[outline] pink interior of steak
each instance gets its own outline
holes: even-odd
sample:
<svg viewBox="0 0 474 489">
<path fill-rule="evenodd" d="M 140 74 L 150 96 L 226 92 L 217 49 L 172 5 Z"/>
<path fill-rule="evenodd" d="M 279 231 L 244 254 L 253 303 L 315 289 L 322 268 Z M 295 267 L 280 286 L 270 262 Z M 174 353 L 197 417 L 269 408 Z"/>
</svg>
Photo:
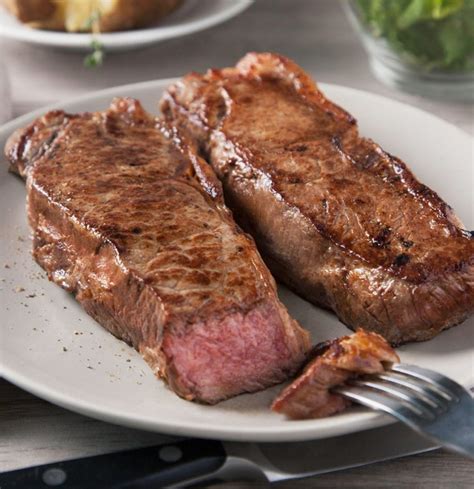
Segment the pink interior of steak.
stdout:
<svg viewBox="0 0 474 489">
<path fill-rule="evenodd" d="M 224 397 L 229 397 L 240 391 L 254 392 L 270 384 L 283 381 L 294 368 L 280 316 L 273 305 L 264 303 L 253 308 L 247 313 L 238 312 L 230 313 L 222 318 L 212 318 L 190 325 L 184 336 L 177 331 L 166 335 L 163 341 L 162 349 L 166 359 L 166 372 L 174 388 L 179 391 L 194 393 L 199 392 L 199 396 L 205 398 L 211 403 Z M 178 370 L 181 375 L 174 375 Z"/>
</svg>

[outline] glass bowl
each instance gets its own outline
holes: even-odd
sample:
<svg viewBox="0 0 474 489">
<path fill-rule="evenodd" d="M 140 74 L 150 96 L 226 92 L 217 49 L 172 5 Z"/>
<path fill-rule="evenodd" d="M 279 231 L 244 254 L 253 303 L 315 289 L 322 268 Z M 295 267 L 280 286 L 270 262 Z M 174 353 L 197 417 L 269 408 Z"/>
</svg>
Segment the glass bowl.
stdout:
<svg viewBox="0 0 474 489">
<path fill-rule="evenodd" d="M 343 4 L 350 20 L 358 32 L 369 55 L 372 71 L 379 80 L 389 86 L 423 96 L 463 101 L 474 101 L 474 0 L 343 0 Z"/>
</svg>

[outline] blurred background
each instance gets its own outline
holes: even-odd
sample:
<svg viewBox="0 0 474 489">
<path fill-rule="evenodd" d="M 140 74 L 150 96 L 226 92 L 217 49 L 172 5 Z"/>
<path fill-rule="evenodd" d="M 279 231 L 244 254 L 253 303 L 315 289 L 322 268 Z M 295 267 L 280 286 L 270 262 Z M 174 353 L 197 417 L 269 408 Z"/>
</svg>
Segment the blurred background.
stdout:
<svg viewBox="0 0 474 489">
<path fill-rule="evenodd" d="M 95 68 L 84 67 L 84 53 L 65 52 L 57 48 L 39 47 L 0 37 L 0 59 L 6 67 L 11 83 L 13 114 L 18 115 L 41 106 L 112 86 L 154 79 L 179 76 L 191 70 L 202 71 L 211 66 L 218 67 L 232 65 L 247 51 L 275 51 L 292 58 L 319 81 L 344 85 L 389 96 L 435 113 L 469 132 L 473 131 L 473 104 L 428 98 L 418 95 L 410 95 L 384 85 L 374 77 L 369 65 L 369 58 L 357 33 L 344 11 L 347 1 L 323 0 L 256 0 L 246 11 L 222 24 L 190 35 L 161 42 L 150 47 L 107 55 L 103 65 Z"/>
</svg>

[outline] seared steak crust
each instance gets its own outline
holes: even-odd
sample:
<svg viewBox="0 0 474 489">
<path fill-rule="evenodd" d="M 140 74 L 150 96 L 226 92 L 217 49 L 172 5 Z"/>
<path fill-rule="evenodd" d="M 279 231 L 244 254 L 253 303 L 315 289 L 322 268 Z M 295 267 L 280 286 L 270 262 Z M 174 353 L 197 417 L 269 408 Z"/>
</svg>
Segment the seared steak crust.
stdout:
<svg viewBox="0 0 474 489">
<path fill-rule="evenodd" d="M 359 375 L 381 373 L 390 365 L 399 362 L 399 357 L 382 337 L 374 333 L 359 330 L 352 335 L 340 338 L 315 346 L 315 357 L 308 364 L 301 375 L 281 392 L 272 405 L 273 410 L 283 414 L 292 419 L 303 419 L 324 417 L 334 414 L 343 410 L 351 404 L 349 400 L 329 390 L 334 387 L 343 384 L 349 379 Z"/>
<path fill-rule="evenodd" d="M 311 301 L 335 311 L 339 318 L 351 328 L 361 327 L 380 333 L 393 344 L 430 339 L 444 329 L 462 322 L 474 310 L 474 238 L 437 194 L 418 181 L 403 162 L 385 152 L 373 141 L 360 137 L 354 118 L 324 97 L 315 84 L 298 66 L 283 57 L 270 54 L 248 54 L 233 68 L 210 71 L 204 75 L 191 73 L 168 89 L 161 103 L 165 117 L 196 142 L 222 181 L 226 200 L 240 224 L 253 235 L 262 254 L 277 278 Z"/>
<path fill-rule="evenodd" d="M 106 112 L 72 115 L 60 111 L 50 112 L 10 138 L 5 151 L 13 169 L 27 179 L 29 220 L 34 236 L 34 257 L 53 281 L 72 292 L 87 312 L 112 333 L 135 347 L 158 375 L 166 379 L 171 388 L 186 399 L 212 403 L 241 393 L 254 391 L 282 381 L 301 367 L 310 346 L 308 334 L 291 318 L 277 297 L 274 281 L 261 259 L 252 240 L 237 227 L 222 200 L 220 184 L 210 170 L 172 129 L 148 116 L 136 100 L 118 98 Z"/>
</svg>

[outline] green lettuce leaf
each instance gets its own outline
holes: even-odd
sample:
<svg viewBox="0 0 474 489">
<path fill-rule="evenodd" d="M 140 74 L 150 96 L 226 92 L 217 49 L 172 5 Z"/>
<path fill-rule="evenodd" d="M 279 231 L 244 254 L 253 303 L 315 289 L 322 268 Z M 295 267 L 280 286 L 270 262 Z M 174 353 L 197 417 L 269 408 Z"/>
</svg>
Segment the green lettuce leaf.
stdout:
<svg viewBox="0 0 474 489">
<path fill-rule="evenodd" d="M 428 71 L 438 70 L 449 71 L 474 71 L 474 0 L 355 0 L 362 21 L 373 36 L 383 38 L 392 49 L 398 53 L 400 57 L 408 63 L 417 65 Z"/>
</svg>

